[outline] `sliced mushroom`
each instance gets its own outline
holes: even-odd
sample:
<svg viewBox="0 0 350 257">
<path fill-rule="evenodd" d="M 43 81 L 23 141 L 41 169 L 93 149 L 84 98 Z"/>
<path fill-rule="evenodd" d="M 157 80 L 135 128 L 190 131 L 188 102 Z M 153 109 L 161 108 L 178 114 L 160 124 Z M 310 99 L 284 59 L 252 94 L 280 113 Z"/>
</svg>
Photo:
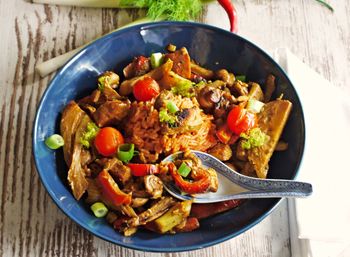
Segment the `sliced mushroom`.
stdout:
<svg viewBox="0 0 350 257">
<path fill-rule="evenodd" d="M 198 101 L 200 105 L 203 109 L 209 110 L 215 107 L 216 104 L 219 103 L 221 98 L 222 92 L 220 89 L 210 86 L 206 86 L 201 89 L 198 95 Z"/>
<path fill-rule="evenodd" d="M 235 76 L 231 73 L 230 73 L 225 69 L 221 69 L 217 71 L 216 70 L 215 76 L 216 74 L 216 78 L 224 82 L 228 86 L 232 86 L 235 81 Z"/>
<path fill-rule="evenodd" d="M 146 191 L 151 197 L 152 199 L 156 199 L 161 197 L 163 192 L 163 184 L 161 180 L 157 176 L 153 175 L 146 175 L 148 176 L 144 176 L 144 183 Z"/>
</svg>

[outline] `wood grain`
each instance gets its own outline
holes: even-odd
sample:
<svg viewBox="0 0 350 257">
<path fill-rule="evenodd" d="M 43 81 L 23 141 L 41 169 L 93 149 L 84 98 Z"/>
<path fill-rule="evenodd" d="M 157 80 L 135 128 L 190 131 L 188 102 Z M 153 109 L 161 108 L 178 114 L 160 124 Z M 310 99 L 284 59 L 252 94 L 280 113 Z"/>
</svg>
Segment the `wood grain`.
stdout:
<svg viewBox="0 0 350 257">
<path fill-rule="evenodd" d="M 290 256 L 288 221 L 285 201 L 280 205 L 271 215 L 258 225 L 238 237 L 213 247 L 186 253 L 155 254 L 131 250 L 113 245 L 93 236 L 75 224 L 60 211 L 51 200 L 42 185 L 36 172 L 31 150 L 31 136 L 36 109 L 43 93 L 53 75 L 42 79 L 34 72 L 35 65 L 50 58 L 66 52 L 95 38 L 144 14 L 143 10 L 115 10 L 49 6 L 32 4 L 22 0 L 0 1 L 0 47 L 2 54 L 0 61 L 0 229 L 0 256 L 118 256 L 153 257 L 162 255 L 172 257 L 208 257 L 216 256 L 229 257 L 233 256 L 264 257 L 274 256 L 283 257 Z M 350 3 L 345 0 L 331 1 L 336 10 L 333 14 L 312 0 L 287 0 L 283 1 L 261 0 L 235 1 L 239 16 L 239 34 L 251 40 L 271 53 L 275 48 L 287 46 L 300 58 L 335 84 L 350 91 L 350 86 L 346 84 L 350 65 Z M 217 4 L 212 4 L 199 20 L 228 29 L 228 22 L 224 13 Z"/>
</svg>

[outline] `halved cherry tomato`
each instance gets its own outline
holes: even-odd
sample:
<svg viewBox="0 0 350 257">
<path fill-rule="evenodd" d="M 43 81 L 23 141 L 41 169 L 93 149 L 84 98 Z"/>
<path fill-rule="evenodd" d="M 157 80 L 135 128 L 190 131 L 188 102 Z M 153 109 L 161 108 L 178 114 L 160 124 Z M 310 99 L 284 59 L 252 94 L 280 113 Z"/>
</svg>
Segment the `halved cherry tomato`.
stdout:
<svg viewBox="0 0 350 257">
<path fill-rule="evenodd" d="M 158 84 L 153 78 L 149 77 L 145 77 L 142 79 L 138 80 L 135 84 L 133 88 L 133 93 L 136 100 L 141 101 L 148 101 L 155 97 L 159 95 L 160 91 L 160 88 Z"/>
<path fill-rule="evenodd" d="M 127 205 L 131 203 L 132 198 L 131 194 L 127 194 L 120 190 L 117 184 L 107 170 L 102 170 L 97 177 L 97 182 L 101 185 L 102 195 L 107 199 L 105 200 L 110 201 L 113 205 L 118 206 L 123 204 Z"/>
<path fill-rule="evenodd" d="M 257 117 L 255 113 L 252 113 L 243 108 L 239 106 L 237 106 L 232 109 L 228 115 L 227 120 L 227 124 L 231 131 L 235 133 L 237 135 L 239 135 L 254 127 L 257 122 Z"/>
<path fill-rule="evenodd" d="M 116 129 L 112 127 L 105 127 L 101 129 L 100 129 L 96 136 L 94 140 L 94 144 L 99 153 L 104 156 L 110 156 L 116 153 L 119 145 L 124 144 L 124 139 L 121 133 Z"/>
<path fill-rule="evenodd" d="M 140 164 L 130 163 L 126 165 L 131 169 L 132 176 L 144 176 L 153 174 L 157 174 L 159 173 L 159 169 L 156 165 L 152 164 Z"/>
<path fill-rule="evenodd" d="M 174 163 L 169 163 L 169 171 L 176 185 L 177 186 L 184 192 L 191 194 L 203 193 L 207 191 L 209 191 L 208 190 L 210 186 L 210 177 L 209 173 L 202 169 L 201 172 L 197 172 L 196 177 L 193 182 L 190 182 L 183 179 L 181 175 L 177 172 L 176 167 Z"/>
</svg>

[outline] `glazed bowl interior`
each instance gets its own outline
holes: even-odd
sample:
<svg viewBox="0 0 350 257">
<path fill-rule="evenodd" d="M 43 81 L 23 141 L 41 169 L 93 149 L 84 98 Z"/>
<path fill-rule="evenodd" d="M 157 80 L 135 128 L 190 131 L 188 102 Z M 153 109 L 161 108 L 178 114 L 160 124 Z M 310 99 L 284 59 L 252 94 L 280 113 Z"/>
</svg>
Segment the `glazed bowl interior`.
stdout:
<svg viewBox="0 0 350 257">
<path fill-rule="evenodd" d="M 181 233 L 174 235 L 161 235 L 141 230 L 131 237 L 125 237 L 118 233 L 103 219 L 95 218 L 83 201 L 76 201 L 71 193 L 66 179 L 68 169 L 64 162 L 62 150 L 54 151 L 48 149 L 43 142 L 45 138 L 54 133 L 59 133 L 59 122 L 63 108 L 71 100 L 78 99 L 89 94 L 96 86 L 97 76 L 107 70 L 113 70 L 120 74 L 124 66 L 128 64 L 134 56 L 143 55 L 148 56 L 154 52 L 164 52 L 167 45 L 171 43 L 179 47 L 183 46 L 187 48 L 192 58 L 202 65 L 214 70 L 224 68 L 236 74 L 245 74 L 250 81 L 254 81 L 263 85 L 267 74 L 276 75 L 277 87 L 274 98 L 283 93 L 284 97 L 293 103 L 293 108 L 282 138 L 289 143 L 288 151 L 275 153 L 270 163 L 269 178 L 293 179 L 296 175 L 303 153 L 305 136 L 304 131 L 304 122 L 301 104 L 296 92 L 287 76 L 279 66 L 263 51 L 248 41 L 232 33 L 206 25 L 194 23 L 172 22 L 160 22 L 130 27 L 108 35 L 96 41 L 84 49 L 73 58 L 59 71 L 46 90 L 38 108 L 33 131 L 33 152 L 38 172 L 43 184 L 54 201 L 63 212 L 78 224 L 95 235 L 118 245 L 145 251 L 166 252 L 193 250 L 213 245 L 238 235 L 256 224 L 269 214 L 281 199 L 257 199 L 247 201 L 239 207 L 229 211 L 201 221 L 201 225 L 199 229 L 190 233 Z"/>
</svg>

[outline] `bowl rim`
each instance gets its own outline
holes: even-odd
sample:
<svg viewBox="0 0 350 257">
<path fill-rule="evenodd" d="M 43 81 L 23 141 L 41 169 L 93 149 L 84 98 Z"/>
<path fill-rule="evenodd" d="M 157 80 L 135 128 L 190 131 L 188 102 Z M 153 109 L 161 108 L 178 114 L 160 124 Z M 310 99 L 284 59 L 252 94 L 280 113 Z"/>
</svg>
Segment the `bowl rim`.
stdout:
<svg viewBox="0 0 350 257">
<path fill-rule="evenodd" d="M 66 210 L 62 207 L 61 207 L 59 202 L 54 196 L 54 192 L 48 189 L 49 187 L 40 169 L 39 170 L 40 164 L 36 154 L 37 150 L 37 141 L 38 143 L 37 131 L 39 119 L 39 113 L 41 112 L 43 103 L 46 99 L 48 94 L 59 77 L 89 48 L 93 46 L 95 43 L 107 40 L 117 35 L 135 30 L 150 29 L 157 27 L 179 26 L 184 27 L 197 27 L 210 30 L 214 32 L 223 34 L 232 37 L 236 37 L 243 42 L 254 48 L 277 68 L 285 77 L 287 81 L 291 86 L 301 107 L 302 105 L 300 98 L 291 80 L 283 69 L 274 59 L 258 46 L 246 39 L 236 34 L 212 25 L 202 23 L 194 22 L 168 21 L 160 21 L 156 22 L 149 22 L 126 27 L 116 31 L 107 34 L 87 45 L 75 54 L 70 60 L 66 62 L 60 70 L 55 74 L 54 78 L 50 81 L 41 98 L 38 105 L 35 116 L 32 134 L 32 151 L 35 162 L 35 166 L 40 178 L 41 182 L 44 186 L 46 191 L 59 209 L 69 218 L 81 227 L 90 233 L 104 240 L 114 244 L 120 246 L 135 250 L 151 252 L 158 252 L 162 253 L 169 252 L 181 252 L 201 249 L 218 244 L 233 238 L 241 234 L 250 229 L 259 223 L 274 211 L 281 202 L 283 198 L 277 198 L 275 203 L 270 207 L 258 218 L 243 227 L 236 232 L 230 234 L 208 242 L 202 243 L 198 243 L 192 246 L 185 246 L 169 248 L 154 248 L 146 246 L 131 245 L 122 241 L 115 241 L 101 233 L 94 231 L 83 222 L 80 222 L 75 216 L 70 216 Z M 300 157 L 296 165 L 295 174 L 291 179 L 295 179 L 297 176 L 303 160 L 305 145 L 305 135 L 306 137 L 305 122 L 303 108 L 301 108 L 301 121 L 304 129 L 303 130 L 301 150 Z"/>
</svg>

